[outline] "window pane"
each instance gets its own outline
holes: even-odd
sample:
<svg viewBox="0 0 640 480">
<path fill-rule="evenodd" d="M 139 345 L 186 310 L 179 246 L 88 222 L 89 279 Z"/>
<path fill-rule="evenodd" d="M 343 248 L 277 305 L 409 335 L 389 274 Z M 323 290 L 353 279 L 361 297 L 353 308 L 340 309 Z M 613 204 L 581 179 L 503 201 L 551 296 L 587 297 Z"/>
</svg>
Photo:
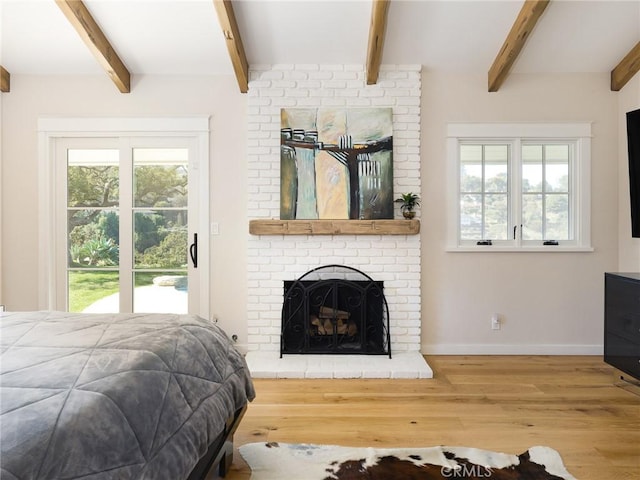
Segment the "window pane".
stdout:
<svg viewBox="0 0 640 480">
<path fill-rule="evenodd" d="M 542 192 L 542 163 L 527 163 L 522 165 L 522 186 L 523 192 Z"/>
<path fill-rule="evenodd" d="M 522 236 L 523 240 L 542 240 L 543 236 L 543 224 L 542 220 L 543 216 L 543 206 L 542 195 L 538 194 L 527 194 L 522 196 L 522 218 L 523 222 L 522 229 Z"/>
<path fill-rule="evenodd" d="M 485 196 L 485 230 L 484 239 L 501 240 L 507 240 L 509 235 L 507 196 L 506 194 L 494 194 Z"/>
<path fill-rule="evenodd" d="M 484 145 L 484 160 L 487 162 L 497 162 L 506 163 L 508 160 L 508 145 Z"/>
<path fill-rule="evenodd" d="M 134 207 L 182 207 L 187 205 L 188 157 L 188 150 L 183 148 L 167 148 L 163 149 L 145 148 L 137 148 L 133 150 L 134 170 Z"/>
<path fill-rule="evenodd" d="M 523 192 L 542 192 L 543 164 L 543 149 L 542 145 L 523 145 L 521 149 L 522 155 L 522 188 Z"/>
<path fill-rule="evenodd" d="M 180 164 L 187 165 L 188 161 L 188 148 L 135 148 L 133 152 L 133 160 L 136 165 L 171 165 Z"/>
<path fill-rule="evenodd" d="M 461 181 L 460 188 L 461 192 L 482 192 L 482 163 L 465 163 L 461 165 Z"/>
<path fill-rule="evenodd" d="M 460 203 L 460 235 L 462 240 L 478 240 L 482 239 L 482 195 L 462 195 Z"/>
<path fill-rule="evenodd" d="M 545 187 L 547 192 L 568 192 L 568 182 L 569 168 L 568 163 L 552 163 L 546 162 L 545 179 L 546 180 Z"/>
<path fill-rule="evenodd" d="M 485 192 L 502 192 L 506 193 L 508 190 L 508 169 L 506 163 L 487 163 L 485 166 Z"/>
<path fill-rule="evenodd" d="M 558 161 L 562 163 L 568 163 L 569 157 L 569 145 L 565 144 L 561 144 L 557 145 L 549 144 L 551 145 L 545 145 L 545 158 L 549 163 L 549 161 L 554 162 Z"/>
<path fill-rule="evenodd" d="M 460 192 L 482 192 L 482 145 L 460 145 Z"/>
<path fill-rule="evenodd" d="M 119 186 L 118 150 L 103 149 L 99 150 L 70 149 L 67 153 L 68 164 L 67 169 L 67 206 L 72 207 L 111 207 L 118 204 Z"/>
<path fill-rule="evenodd" d="M 77 271 L 68 271 L 68 284 L 69 286 L 68 297 L 69 312 L 111 313 L 115 313 L 119 312 L 119 275 L 117 271 L 101 271 L 89 270 Z"/>
<path fill-rule="evenodd" d="M 545 240 L 569 240 L 569 202 L 567 194 L 554 194 L 546 196 L 546 208 L 545 217 L 546 225 Z"/>
<path fill-rule="evenodd" d="M 184 207 L 187 203 L 187 188 L 188 178 L 186 165 L 175 165 L 171 166 L 138 166 L 134 167 L 134 207 Z"/>
<path fill-rule="evenodd" d="M 522 154 L 522 159 L 523 163 L 541 163 L 543 159 L 543 145 L 523 145 L 521 150 Z"/>
<path fill-rule="evenodd" d="M 135 240 L 134 244 L 135 268 L 187 268 L 187 210 L 155 210 L 151 212 L 136 212 L 134 216 L 134 234 Z"/>
<path fill-rule="evenodd" d="M 483 151 L 482 149 L 482 145 L 470 145 L 466 144 L 460 146 L 460 161 L 463 163 L 467 162 L 480 163 L 483 159 L 482 155 Z"/>
<path fill-rule="evenodd" d="M 118 214 L 114 211 L 82 209 L 68 211 L 68 222 L 67 226 L 68 236 L 68 266 L 81 268 L 112 267 L 117 266 L 119 262 L 119 223 Z"/>
<path fill-rule="evenodd" d="M 185 268 L 183 271 L 178 271 L 138 272 L 134 273 L 134 304 L 133 311 L 136 313 L 176 313 L 178 314 L 187 313 L 188 307 L 188 289 L 187 272 Z"/>
</svg>

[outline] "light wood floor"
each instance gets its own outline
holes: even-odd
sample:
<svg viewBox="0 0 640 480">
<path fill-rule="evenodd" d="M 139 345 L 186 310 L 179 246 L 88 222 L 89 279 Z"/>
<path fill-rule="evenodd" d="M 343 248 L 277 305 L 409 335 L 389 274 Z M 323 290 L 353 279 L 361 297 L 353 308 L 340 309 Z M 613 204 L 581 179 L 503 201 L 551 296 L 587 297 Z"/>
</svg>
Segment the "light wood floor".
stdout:
<svg viewBox="0 0 640 480">
<path fill-rule="evenodd" d="M 559 451 L 568 470 L 579 480 L 611 480 L 640 479 L 640 397 L 613 384 L 613 369 L 595 356 L 426 356 L 434 372 L 434 380 L 255 380 L 257 398 L 250 406 L 235 436 L 235 446 L 259 441 L 297 442 L 386 447 L 447 445 L 466 446 L 518 454 L 535 445 L 546 445 Z M 249 479 L 250 471 L 236 450 L 229 480 Z"/>
</svg>

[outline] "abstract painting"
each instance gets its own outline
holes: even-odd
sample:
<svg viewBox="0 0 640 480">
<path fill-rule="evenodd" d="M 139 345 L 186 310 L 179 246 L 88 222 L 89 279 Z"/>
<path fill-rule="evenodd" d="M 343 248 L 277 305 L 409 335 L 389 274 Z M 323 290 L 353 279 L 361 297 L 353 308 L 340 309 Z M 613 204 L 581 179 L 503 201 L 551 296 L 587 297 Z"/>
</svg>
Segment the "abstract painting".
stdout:
<svg viewBox="0 0 640 480">
<path fill-rule="evenodd" d="M 286 108 L 281 110 L 281 219 L 393 219 L 393 165 L 392 108 Z"/>
</svg>

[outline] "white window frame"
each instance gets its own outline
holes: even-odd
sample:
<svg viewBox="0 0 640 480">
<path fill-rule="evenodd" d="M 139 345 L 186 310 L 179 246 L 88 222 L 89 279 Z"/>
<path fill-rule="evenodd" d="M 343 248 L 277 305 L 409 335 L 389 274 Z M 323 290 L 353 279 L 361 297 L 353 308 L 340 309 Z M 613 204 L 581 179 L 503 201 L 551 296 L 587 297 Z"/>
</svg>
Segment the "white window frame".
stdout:
<svg viewBox="0 0 640 480">
<path fill-rule="evenodd" d="M 448 185 L 448 204 L 447 251 L 455 252 L 592 252 L 590 229 L 591 145 L 591 123 L 449 123 L 447 129 Z M 562 241 L 557 245 L 543 245 L 541 241 L 524 241 L 518 233 L 515 239 L 494 242 L 490 245 L 477 245 L 473 242 L 460 240 L 460 172 L 459 145 L 466 143 L 500 143 L 509 144 L 511 150 L 509 170 L 509 225 L 516 225 L 521 214 L 521 164 L 520 153 L 522 143 L 563 143 L 571 144 L 573 158 L 570 165 L 571 196 L 570 215 L 570 229 L 575 237 L 570 241 Z"/>
<path fill-rule="evenodd" d="M 205 193 L 209 191 L 209 116 L 186 117 L 42 117 L 38 121 L 39 161 L 39 244 L 40 248 L 38 281 L 39 287 L 39 308 L 45 310 L 55 309 L 59 302 L 57 298 L 59 287 L 56 275 L 58 271 L 57 244 L 56 232 L 60 229 L 56 216 L 56 202 L 52 200 L 59 195 L 60 183 L 56 181 L 55 161 L 58 139 L 71 138 L 154 137 L 189 137 L 195 142 L 196 158 L 190 160 L 190 171 L 196 172 L 199 191 Z M 190 312 L 208 319 L 210 310 L 209 291 L 209 268 L 210 260 L 208 235 L 202 234 L 200 238 L 198 253 L 198 267 L 197 271 L 199 288 L 198 304 L 190 307 Z M 199 195 L 197 226 L 198 232 L 209 233 L 209 194 Z"/>
</svg>

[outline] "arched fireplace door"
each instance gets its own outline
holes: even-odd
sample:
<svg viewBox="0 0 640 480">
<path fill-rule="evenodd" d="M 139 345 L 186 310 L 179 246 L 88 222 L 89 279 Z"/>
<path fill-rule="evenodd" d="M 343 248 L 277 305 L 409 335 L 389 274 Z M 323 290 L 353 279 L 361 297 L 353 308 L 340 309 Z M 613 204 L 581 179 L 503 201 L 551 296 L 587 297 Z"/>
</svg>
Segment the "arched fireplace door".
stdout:
<svg viewBox="0 0 640 480">
<path fill-rule="evenodd" d="M 294 281 L 284 281 L 284 299 L 282 311 L 280 357 L 284 354 L 344 354 L 387 355 L 391 358 L 388 305 L 383 292 L 383 282 L 374 280 L 366 274 L 352 267 L 340 265 L 326 265 L 311 270 Z"/>
</svg>

